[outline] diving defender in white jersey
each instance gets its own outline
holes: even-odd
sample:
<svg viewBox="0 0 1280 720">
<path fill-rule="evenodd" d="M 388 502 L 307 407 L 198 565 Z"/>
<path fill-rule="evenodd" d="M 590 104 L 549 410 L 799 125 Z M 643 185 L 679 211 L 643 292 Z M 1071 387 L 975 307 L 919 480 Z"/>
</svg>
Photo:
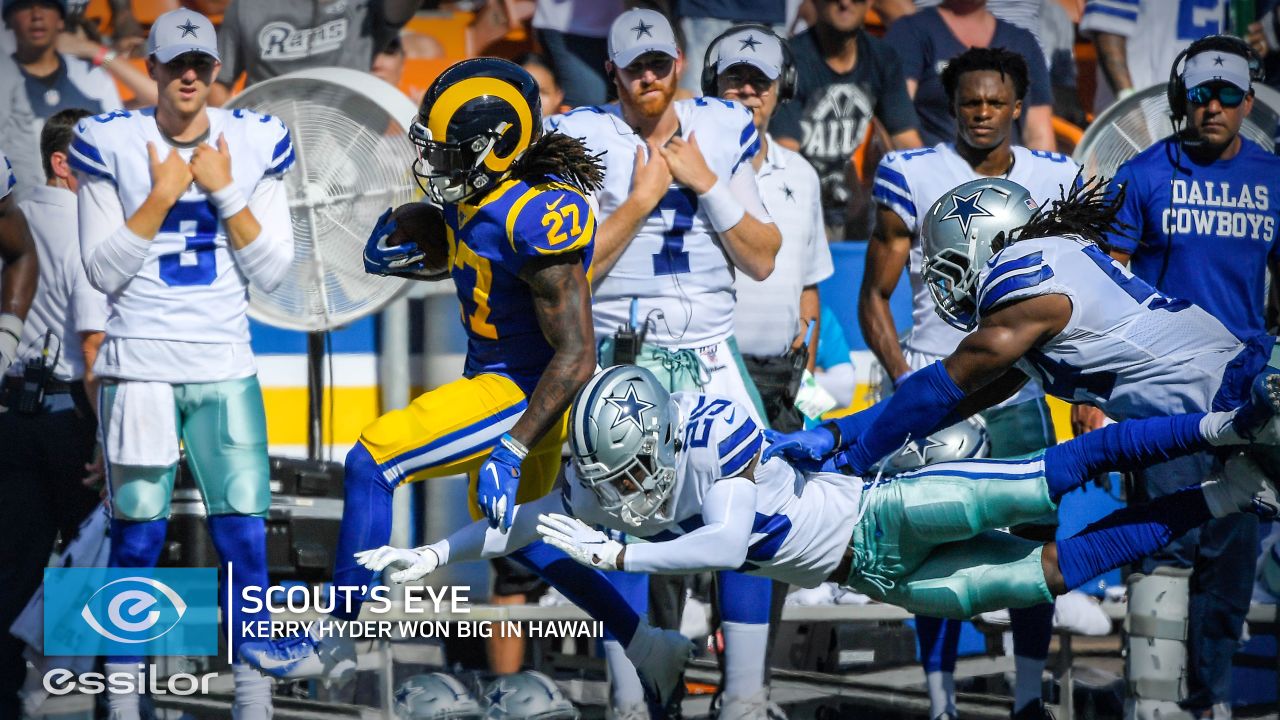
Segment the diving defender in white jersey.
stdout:
<svg viewBox="0 0 1280 720">
<path fill-rule="evenodd" d="M 593 260 L 593 317 L 601 365 L 632 361 L 655 372 L 670 390 L 698 390 L 738 399 L 759 422 L 762 415 L 755 386 L 743 367 L 733 336 L 734 275 L 740 271 L 759 281 L 771 274 L 782 238 L 761 201 L 751 160 L 760 148 L 752 114 L 738 103 L 717 98 L 672 101 L 683 61 L 668 19 L 653 10 L 634 9 L 620 15 L 610 27 L 608 73 L 620 99 L 616 105 L 579 108 L 547 124 L 565 134 L 580 139 L 606 163 L 604 187 L 597 194 L 599 223 Z M 721 598 L 742 599 L 722 608 L 726 650 L 725 697 L 732 699 L 754 695 L 763 681 L 769 594 L 769 583 L 728 573 L 719 577 Z M 635 320 L 645 340 L 633 358 L 616 355 L 613 333 Z M 614 684 L 615 703 L 636 704 L 635 685 Z M 654 615 L 661 623 L 666 606 L 682 603 L 683 589 L 675 602 L 657 601 Z M 658 583 L 657 595 L 674 583 Z M 610 659 L 622 655 L 607 644 Z"/>
<path fill-rule="evenodd" d="M 99 412 L 113 515 L 111 567 L 153 567 L 162 549 L 181 437 L 206 506 L 210 536 L 224 564 L 234 563 L 232 601 L 223 618 L 235 628 L 232 651 L 240 644 L 242 622 L 261 619 L 239 611 L 243 586 L 267 586 L 264 520 L 270 500 L 265 418 L 246 318 L 249 282 L 268 292 L 282 280 L 293 258 L 293 235 L 282 174 L 295 162 L 289 131 L 279 119 L 242 110 L 230 111 L 208 107 L 206 101 L 219 62 L 213 24 L 200 14 L 182 8 L 157 17 L 148 40 L 148 69 L 160 88 L 158 106 L 135 112 L 120 111 L 86 119 L 77 126 L 70 157 L 80 176 L 79 202 L 82 255 L 89 281 L 109 296 L 111 309 L 95 370 L 104 381 Z M 244 663 L 235 663 L 235 719 L 264 720 L 271 716 L 271 681 Z M 111 720 L 135 720 L 138 716 L 137 694 L 110 694 Z M 139 657 L 108 657 L 107 671 L 135 672 Z"/>
<path fill-rule="evenodd" d="M 1028 83 L 1027 63 L 1019 54 L 1000 48 L 972 48 L 953 59 L 940 76 L 956 120 L 956 139 L 930 148 L 892 152 L 880 161 L 872 193 L 879 207 L 877 227 L 869 246 L 859 305 L 859 318 L 864 337 L 886 373 L 881 386 L 891 388 L 908 375 L 952 353 L 966 334 L 939 318 L 922 276 L 923 254 L 921 239 L 925 212 L 954 186 L 980 177 L 1005 177 L 1024 186 L 1041 205 L 1058 198 L 1077 181 L 1078 166 L 1064 155 L 1012 145 L 1014 122 L 1020 117 Z M 1054 444 L 1054 429 L 1042 388 L 1031 382 L 1007 400 L 981 413 L 991 437 L 991 457 L 1002 458 L 1020 456 Z M 1041 700 L 1042 677 L 1052 632 L 1053 606 L 1048 604 L 1011 612 L 1018 682 L 1014 686 L 1014 719 L 1031 720 L 1046 715 Z M 915 622 L 930 698 L 930 717 L 955 716 L 954 672 L 960 629 L 954 622 L 922 616 Z M 900 345 L 889 301 L 906 266 L 913 294 L 912 328 Z"/>
<path fill-rule="evenodd" d="M 570 414 L 571 460 L 558 491 L 516 508 L 512 529 L 505 535 L 478 521 L 435 543 L 414 550 L 384 547 L 357 555 L 369 569 L 401 568 L 390 577 L 395 582 L 413 582 L 445 564 L 504 554 L 542 537 L 587 566 L 652 573 L 681 573 L 732 568 L 810 588 L 830 579 L 914 612 L 962 619 L 987 610 L 1043 603 L 1103 571 L 1149 553 L 1209 517 L 1252 511 L 1274 517 L 1277 511 L 1275 488 L 1256 474 L 1230 466 L 1222 476 L 1145 506 L 1125 509 L 1061 542 L 1044 544 L 993 531 L 1055 512 L 1061 497 L 1102 471 L 1123 469 L 1221 445 L 1239 444 L 1274 430 L 1280 398 L 1280 374 L 1270 369 L 1256 377 L 1250 401 L 1236 411 L 1154 418 L 1117 424 L 1018 460 L 968 460 L 940 463 L 892 477 L 863 479 L 825 472 L 803 473 L 780 459 L 760 460 L 765 439 L 742 405 L 726 398 L 690 393 L 668 394 L 651 372 L 633 366 L 615 366 L 600 373 L 582 389 Z"/>
</svg>

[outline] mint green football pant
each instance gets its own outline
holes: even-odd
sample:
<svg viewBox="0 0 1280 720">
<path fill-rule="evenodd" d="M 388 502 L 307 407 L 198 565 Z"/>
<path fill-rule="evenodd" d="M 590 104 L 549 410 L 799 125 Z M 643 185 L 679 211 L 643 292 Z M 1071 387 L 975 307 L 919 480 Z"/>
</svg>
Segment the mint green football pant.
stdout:
<svg viewBox="0 0 1280 720">
<path fill-rule="evenodd" d="M 256 375 L 222 382 L 174 384 L 174 409 L 177 428 L 195 481 L 202 495 L 208 516 L 235 514 L 267 517 L 270 500 L 269 468 L 265 411 L 260 387 Z M 149 467 L 115 464 L 107 457 L 107 471 L 114 518 L 132 521 L 148 521 L 168 518 L 177 466 Z M 117 386 L 104 382 L 100 412 L 102 427 L 109 427 Z"/>
<path fill-rule="evenodd" d="M 1053 600 L 1041 564 L 1043 543 L 1022 539 L 994 529 L 1030 522 L 1056 511 L 1044 477 L 1043 451 L 1019 460 L 974 460 L 939 464 L 879 482 L 863 491 L 863 513 L 852 533 L 853 558 L 846 585 L 877 600 L 897 605 L 914 613 L 962 620 L 994 609 L 1028 607 Z"/>
</svg>

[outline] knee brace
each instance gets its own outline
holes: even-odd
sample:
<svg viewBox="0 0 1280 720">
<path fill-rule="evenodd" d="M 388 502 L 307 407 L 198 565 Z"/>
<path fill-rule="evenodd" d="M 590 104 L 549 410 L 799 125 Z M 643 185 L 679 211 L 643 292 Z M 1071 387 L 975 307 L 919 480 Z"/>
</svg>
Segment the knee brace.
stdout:
<svg viewBox="0 0 1280 720">
<path fill-rule="evenodd" d="M 1128 716 L 1134 720 L 1150 720 L 1192 717 L 1180 708 L 1178 702 L 1187 696 L 1187 627 L 1189 615 L 1190 570 L 1160 566 L 1150 575 L 1135 574 L 1129 578 L 1129 601 L 1125 624 L 1127 633 L 1126 676 L 1131 699 Z"/>
<path fill-rule="evenodd" d="M 111 502 L 114 518 L 136 522 L 145 522 L 168 519 L 170 511 L 170 500 L 177 466 L 162 467 L 120 466 L 114 464 L 109 472 L 111 487 Z"/>
</svg>

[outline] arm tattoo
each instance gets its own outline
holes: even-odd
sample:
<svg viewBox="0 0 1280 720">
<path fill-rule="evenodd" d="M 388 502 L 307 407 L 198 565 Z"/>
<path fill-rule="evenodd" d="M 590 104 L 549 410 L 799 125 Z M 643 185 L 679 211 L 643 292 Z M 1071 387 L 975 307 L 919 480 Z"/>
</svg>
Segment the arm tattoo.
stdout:
<svg viewBox="0 0 1280 720">
<path fill-rule="evenodd" d="M 539 380 L 528 401 L 528 407 L 510 433 L 529 448 L 558 422 L 583 384 L 590 378 L 595 366 L 595 357 L 588 281 L 578 253 L 539 259 L 527 265 L 520 276 L 530 287 L 534 302 L 534 308 L 540 328 L 555 352 Z"/>
</svg>

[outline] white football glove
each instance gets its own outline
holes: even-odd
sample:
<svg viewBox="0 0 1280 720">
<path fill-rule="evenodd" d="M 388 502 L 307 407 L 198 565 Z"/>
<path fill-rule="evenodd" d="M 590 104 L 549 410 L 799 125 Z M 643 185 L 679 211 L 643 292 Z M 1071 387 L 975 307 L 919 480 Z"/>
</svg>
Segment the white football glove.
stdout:
<svg viewBox="0 0 1280 720">
<path fill-rule="evenodd" d="M 559 514 L 543 514 L 538 516 L 539 524 L 536 529 L 546 542 L 563 551 L 573 559 L 585 565 L 602 570 L 619 570 L 617 559 L 623 548 L 622 544 L 609 538 L 605 533 L 595 529 L 575 518 Z"/>
<path fill-rule="evenodd" d="M 388 567 L 394 565 L 401 568 L 390 575 L 389 580 L 395 583 L 405 583 L 419 580 L 432 572 L 440 566 L 440 556 L 429 547 L 413 549 L 383 546 L 376 549 L 358 552 L 354 556 L 360 565 L 375 572 L 381 572 Z"/>
</svg>

